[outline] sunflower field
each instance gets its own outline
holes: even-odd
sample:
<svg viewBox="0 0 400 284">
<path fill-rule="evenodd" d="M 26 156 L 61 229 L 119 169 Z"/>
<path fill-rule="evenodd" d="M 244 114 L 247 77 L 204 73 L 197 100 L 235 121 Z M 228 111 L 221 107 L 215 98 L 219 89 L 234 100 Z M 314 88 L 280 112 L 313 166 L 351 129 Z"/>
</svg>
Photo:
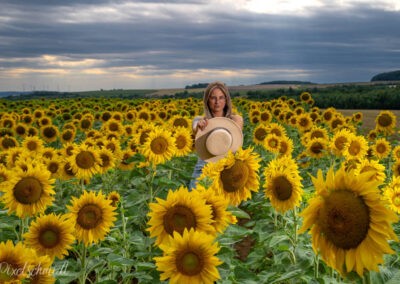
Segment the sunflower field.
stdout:
<svg viewBox="0 0 400 284">
<path fill-rule="evenodd" d="M 362 111 L 347 117 L 333 107 L 323 109 L 317 108 L 310 92 L 303 92 L 297 99 L 282 97 L 266 100 L 254 100 L 244 97 L 233 98 L 234 110 L 244 118 L 244 146 L 215 163 L 207 163 L 194 188 L 188 188 L 197 159 L 191 127 L 192 119 L 202 113 L 202 100 L 197 98 L 169 99 L 154 98 L 142 99 L 104 98 L 42 99 L 12 101 L 0 100 L 0 283 L 225 283 L 399 283 L 400 279 L 400 145 L 397 118 L 392 111 L 383 110 L 375 117 L 376 128 L 365 131 Z"/>
</svg>

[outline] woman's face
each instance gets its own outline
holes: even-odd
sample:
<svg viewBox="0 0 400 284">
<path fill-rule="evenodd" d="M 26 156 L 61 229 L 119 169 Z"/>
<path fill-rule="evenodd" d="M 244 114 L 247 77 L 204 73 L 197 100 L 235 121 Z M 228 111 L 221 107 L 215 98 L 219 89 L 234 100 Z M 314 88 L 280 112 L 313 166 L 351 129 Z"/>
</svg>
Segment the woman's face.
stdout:
<svg viewBox="0 0 400 284">
<path fill-rule="evenodd" d="M 214 115 L 219 115 L 223 116 L 224 109 L 226 105 L 226 99 L 225 95 L 221 89 L 217 88 L 215 88 L 211 93 L 208 99 L 208 105 L 211 111 Z"/>
</svg>

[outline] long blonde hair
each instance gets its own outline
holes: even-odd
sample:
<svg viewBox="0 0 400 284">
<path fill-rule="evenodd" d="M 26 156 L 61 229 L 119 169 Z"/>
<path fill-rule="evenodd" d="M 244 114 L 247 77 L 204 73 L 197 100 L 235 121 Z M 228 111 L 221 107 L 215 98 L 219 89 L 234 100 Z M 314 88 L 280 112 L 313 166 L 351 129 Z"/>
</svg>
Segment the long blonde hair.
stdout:
<svg viewBox="0 0 400 284">
<path fill-rule="evenodd" d="M 212 118 L 213 116 L 211 111 L 208 105 L 208 101 L 209 97 L 214 89 L 218 88 L 219 89 L 224 93 L 226 100 L 226 104 L 223 111 L 224 111 L 224 116 L 230 118 L 231 118 L 232 114 L 232 104 L 230 95 L 229 91 L 227 87 L 224 83 L 219 81 L 215 81 L 215 82 L 210 83 L 207 87 L 204 92 L 203 100 L 204 112 L 206 118 Z"/>
</svg>

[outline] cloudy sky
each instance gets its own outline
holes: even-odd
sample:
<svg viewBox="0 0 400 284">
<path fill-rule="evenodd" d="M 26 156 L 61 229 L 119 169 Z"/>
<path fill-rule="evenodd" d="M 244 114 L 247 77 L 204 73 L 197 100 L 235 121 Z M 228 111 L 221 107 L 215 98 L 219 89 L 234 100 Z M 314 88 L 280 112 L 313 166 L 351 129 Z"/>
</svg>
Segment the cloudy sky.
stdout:
<svg viewBox="0 0 400 284">
<path fill-rule="evenodd" d="M 400 69 L 400 0 L 333 0 L 329 1 L 307 0 L 177 0 L 173 1 L 85 0 L 54 1 L 50 0 L 0 0 L 0 91 L 19 91 L 42 90 L 71 91 L 96 90 L 100 89 L 179 88 L 195 83 L 222 80 L 230 85 L 251 84 L 275 80 L 301 80 L 319 83 L 350 82 L 365 82 L 378 73 Z"/>
</svg>

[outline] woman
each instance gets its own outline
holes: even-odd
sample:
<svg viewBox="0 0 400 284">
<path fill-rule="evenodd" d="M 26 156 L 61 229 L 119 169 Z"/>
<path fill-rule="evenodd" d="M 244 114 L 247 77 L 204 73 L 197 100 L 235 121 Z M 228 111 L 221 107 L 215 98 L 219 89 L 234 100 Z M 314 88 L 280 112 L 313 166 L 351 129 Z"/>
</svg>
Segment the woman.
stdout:
<svg viewBox="0 0 400 284">
<path fill-rule="evenodd" d="M 239 115 L 232 113 L 232 104 L 230 94 L 228 89 L 224 83 L 217 81 L 209 84 L 205 90 L 203 98 L 204 116 L 195 117 L 192 124 L 192 128 L 194 135 L 200 130 L 204 130 L 208 123 L 208 119 L 215 117 L 226 117 L 231 119 L 239 126 L 242 131 L 243 127 L 243 118 Z M 189 190 L 195 187 L 196 179 L 201 175 L 202 169 L 207 162 L 199 158 L 196 164 L 190 181 Z"/>
</svg>

